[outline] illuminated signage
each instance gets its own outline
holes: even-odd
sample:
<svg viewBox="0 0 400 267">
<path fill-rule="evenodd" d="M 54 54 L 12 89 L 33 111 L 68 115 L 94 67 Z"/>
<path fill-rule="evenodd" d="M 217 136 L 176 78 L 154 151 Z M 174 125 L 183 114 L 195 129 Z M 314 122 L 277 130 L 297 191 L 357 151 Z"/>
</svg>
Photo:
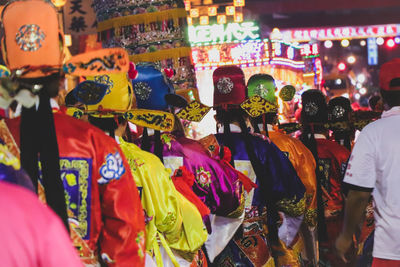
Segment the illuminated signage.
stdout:
<svg viewBox="0 0 400 267">
<path fill-rule="evenodd" d="M 343 27 L 321 28 L 312 28 L 300 29 L 282 30 L 283 36 L 289 40 L 301 42 L 307 42 L 313 39 L 318 40 L 337 40 L 351 38 L 360 38 L 379 37 L 396 36 L 400 34 L 400 24 L 390 24 L 388 25 L 362 26 L 350 27 Z"/>
<path fill-rule="evenodd" d="M 302 45 L 301 50 L 300 52 L 303 57 L 315 57 L 319 55 L 319 48 L 317 43 L 313 43 L 315 44 L 306 44 Z"/>
<path fill-rule="evenodd" d="M 252 22 L 244 22 L 242 23 L 237 23 L 219 24 L 200 26 L 189 26 L 189 41 L 193 44 L 216 43 L 228 43 L 234 41 L 255 40 L 260 38 L 259 30 L 259 26 Z"/>
<path fill-rule="evenodd" d="M 255 41 L 249 41 L 236 44 L 218 44 L 210 46 L 194 47 L 192 50 L 192 55 L 193 61 L 196 67 L 224 65 L 225 64 L 231 65 L 234 64 L 250 63 L 265 58 L 264 49 L 264 42 L 259 40 Z"/>
<path fill-rule="evenodd" d="M 267 65 L 267 64 L 278 65 L 298 69 L 303 69 L 305 65 L 300 54 L 300 47 L 291 45 L 283 42 L 272 42 L 271 46 L 273 50 L 269 53 L 269 40 L 249 40 L 238 43 L 227 43 L 193 47 L 192 50 L 192 57 L 194 65 L 197 70 L 216 67 L 226 65 L 240 65 L 241 67 Z"/>
<path fill-rule="evenodd" d="M 367 39 L 368 55 L 368 65 L 378 65 L 378 46 L 376 40 L 376 38 L 369 38 Z"/>
<path fill-rule="evenodd" d="M 298 60 L 296 61 L 302 60 L 302 57 L 300 53 L 302 47 L 300 46 L 296 46 L 292 44 L 285 42 L 281 40 L 271 40 L 271 47 L 272 51 L 271 56 L 273 58 L 277 57 L 278 58 L 286 58 L 290 60 Z"/>
<path fill-rule="evenodd" d="M 316 82 L 314 83 L 318 84 L 321 84 L 323 75 L 323 70 L 322 63 L 320 58 L 316 58 L 315 61 L 315 65 L 316 75 L 317 73 L 316 78 Z"/>
</svg>

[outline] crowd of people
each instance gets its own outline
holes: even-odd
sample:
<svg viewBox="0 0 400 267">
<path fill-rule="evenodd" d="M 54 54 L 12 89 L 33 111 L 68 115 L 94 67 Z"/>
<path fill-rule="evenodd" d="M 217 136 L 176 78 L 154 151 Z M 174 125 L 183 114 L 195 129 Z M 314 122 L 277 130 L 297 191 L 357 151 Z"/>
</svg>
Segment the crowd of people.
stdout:
<svg viewBox="0 0 400 267">
<path fill-rule="evenodd" d="M 2 249 L 0 253 L 4 266 L 261 266 L 400 266 L 399 219 L 397 168 L 400 162 L 397 134 L 400 130 L 400 60 L 394 60 L 383 65 L 380 74 L 380 85 L 384 112 L 357 113 L 352 111 L 350 100 L 342 96 L 329 99 L 318 89 L 307 90 L 301 96 L 301 115 L 298 124 L 280 124 L 276 83 L 271 75 L 259 73 L 247 79 L 239 66 L 226 66 L 215 69 L 213 73 L 215 119 L 218 131 L 197 141 L 189 138 L 181 121 L 200 120 L 210 109 L 198 102 L 189 103 L 175 92 L 167 71 L 152 63 L 128 64 L 127 56 L 119 50 L 107 49 L 78 57 L 63 65 L 63 44 L 60 38 L 57 15 L 50 3 L 40 0 L 12 1 L 2 12 L 4 35 L 2 50 L 5 64 L 0 81 L 0 105 L 5 111 L 0 124 L 0 230 Z M 65 72 L 84 78 L 65 98 L 57 100 Z M 295 93 L 295 87 L 285 86 L 278 95 L 282 100 L 290 101 Z M 131 134 L 131 123 L 137 124 L 140 134 Z M 376 108 L 380 99 L 371 99 L 371 104 Z"/>
</svg>

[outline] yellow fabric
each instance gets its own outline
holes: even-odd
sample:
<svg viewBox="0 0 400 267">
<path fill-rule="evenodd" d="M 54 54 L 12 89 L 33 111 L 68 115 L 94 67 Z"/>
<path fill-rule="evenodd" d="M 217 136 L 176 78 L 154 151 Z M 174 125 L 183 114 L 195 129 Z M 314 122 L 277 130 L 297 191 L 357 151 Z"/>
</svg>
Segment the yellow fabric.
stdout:
<svg viewBox="0 0 400 267">
<path fill-rule="evenodd" d="M 87 111 L 97 111 L 100 105 L 104 109 L 112 110 L 121 112 L 126 111 L 130 109 L 132 105 L 132 86 L 130 81 L 128 78 L 127 73 L 119 73 L 117 74 L 112 74 L 96 76 L 88 76 L 86 80 L 93 80 L 104 84 L 109 85 L 109 89 L 104 97 L 101 102 L 95 105 L 91 105 L 87 106 Z M 107 116 L 112 118 L 112 115 Z M 106 115 L 102 117 L 107 117 Z"/>
<path fill-rule="evenodd" d="M 177 263 L 169 247 L 184 253 L 195 253 L 203 244 L 207 238 L 207 232 L 202 220 L 202 218 L 196 207 L 178 192 L 170 178 L 170 174 L 158 158 L 152 154 L 142 150 L 134 144 L 128 143 L 119 138 L 121 148 L 128 161 L 137 186 L 141 191 L 141 197 L 142 205 L 146 213 L 146 250 L 150 253 L 154 253 L 156 257 L 157 265 L 162 266 L 159 248 L 158 239 L 164 247 L 174 263 Z"/>
<path fill-rule="evenodd" d="M 135 62 L 133 63 L 148 62 L 154 62 L 161 61 L 167 59 L 177 59 L 183 57 L 187 57 L 191 55 L 191 48 L 189 47 L 181 47 L 177 48 L 167 49 L 157 51 L 155 52 L 146 53 L 133 55 L 130 56 L 130 61 Z"/>
<path fill-rule="evenodd" d="M 277 145 L 279 149 L 285 152 L 289 152 L 289 159 L 296 170 L 299 177 L 303 183 L 306 189 L 306 209 L 305 220 L 308 226 L 316 226 L 316 210 L 317 206 L 316 189 L 316 179 L 315 172 L 316 164 L 312 154 L 300 141 L 294 138 L 290 137 L 285 134 L 275 131 L 269 132 L 269 137 L 273 143 Z"/>
<path fill-rule="evenodd" d="M 160 21 L 170 20 L 171 19 L 186 18 L 187 14 L 186 10 L 183 8 L 176 9 L 171 9 L 157 12 L 153 12 L 140 14 L 121 17 L 114 18 L 98 23 L 97 31 L 99 32 L 110 29 L 114 28 L 118 28 L 131 25 L 144 24 Z"/>
</svg>

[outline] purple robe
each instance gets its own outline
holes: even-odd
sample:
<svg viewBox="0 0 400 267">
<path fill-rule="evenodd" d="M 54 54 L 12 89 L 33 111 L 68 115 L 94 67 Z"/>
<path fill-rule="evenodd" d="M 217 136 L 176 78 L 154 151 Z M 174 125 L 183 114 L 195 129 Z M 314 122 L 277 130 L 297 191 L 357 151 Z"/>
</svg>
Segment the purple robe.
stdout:
<svg viewBox="0 0 400 267">
<path fill-rule="evenodd" d="M 194 192 L 211 211 L 210 218 L 205 221 L 211 231 L 206 246 L 210 258 L 213 259 L 223 250 L 238 228 L 243 220 L 244 216 L 244 209 L 243 186 L 239 179 L 236 171 L 230 168 L 216 159 L 212 158 L 208 152 L 199 142 L 186 138 L 182 135 L 176 134 L 162 133 L 161 138 L 163 145 L 163 162 L 166 168 L 171 169 L 171 176 L 177 168 L 183 166 L 195 175 L 195 182 L 192 188 Z M 150 135 L 150 152 L 154 153 L 154 137 Z M 140 147 L 142 139 L 139 139 L 135 141 Z"/>
</svg>

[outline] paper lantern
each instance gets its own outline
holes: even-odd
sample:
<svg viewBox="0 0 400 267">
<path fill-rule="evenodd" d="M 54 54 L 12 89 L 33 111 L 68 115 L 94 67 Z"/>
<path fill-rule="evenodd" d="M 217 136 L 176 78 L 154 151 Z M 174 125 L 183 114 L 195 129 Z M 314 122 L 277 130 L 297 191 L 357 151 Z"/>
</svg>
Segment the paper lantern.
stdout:
<svg viewBox="0 0 400 267">
<path fill-rule="evenodd" d="M 66 0 L 51 0 L 51 1 L 55 7 L 59 8 L 64 6 L 66 4 Z"/>
<path fill-rule="evenodd" d="M 217 7 L 209 7 L 208 10 L 208 15 L 211 16 L 216 16 L 217 14 Z"/>
<path fill-rule="evenodd" d="M 200 25 L 208 25 L 209 23 L 209 17 L 207 16 L 200 16 Z"/>
<path fill-rule="evenodd" d="M 199 9 L 195 8 L 197 9 L 190 9 L 190 15 L 192 18 L 199 17 Z"/>
<path fill-rule="evenodd" d="M 226 9 L 226 15 L 234 15 L 235 13 L 235 7 L 233 6 L 226 6 L 225 11 Z"/>
<path fill-rule="evenodd" d="M 226 22 L 226 15 L 218 15 L 217 18 L 217 23 L 220 24 L 225 24 Z"/>
<path fill-rule="evenodd" d="M 233 2 L 235 7 L 244 7 L 245 5 L 245 0 L 234 0 Z"/>
<path fill-rule="evenodd" d="M 242 22 L 243 20 L 243 14 L 241 13 L 236 13 L 234 16 L 234 21 L 237 22 Z"/>
</svg>

